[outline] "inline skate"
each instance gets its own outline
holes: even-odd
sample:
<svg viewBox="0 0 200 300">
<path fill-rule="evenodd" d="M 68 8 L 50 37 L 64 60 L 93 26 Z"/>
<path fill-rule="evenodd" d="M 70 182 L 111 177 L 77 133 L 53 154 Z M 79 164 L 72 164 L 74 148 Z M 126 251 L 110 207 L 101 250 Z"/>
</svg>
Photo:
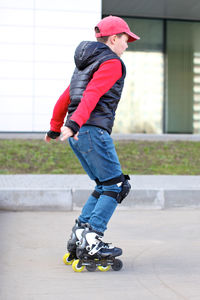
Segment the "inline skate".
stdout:
<svg viewBox="0 0 200 300">
<path fill-rule="evenodd" d="M 86 266 L 87 271 L 94 272 L 97 268 L 101 271 L 108 271 L 112 267 L 113 270 L 118 271 L 122 268 L 123 264 L 121 260 L 115 258 L 122 255 L 122 249 L 115 247 L 113 247 L 110 243 L 106 243 L 102 241 L 103 235 L 93 230 L 88 223 L 82 233 L 82 237 L 76 249 L 76 255 L 77 259 L 73 260 L 72 267 L 75 272 L 79 272 L 83 271 Z"/>
<path fill-rule="evenodd" d="M 71 232 L 70 238 L 67 243 L 67 248 L 68 252 L 63 256 L 63 261 L 66 265 L 70 265 L 73 263 L 74 259 L 77 259 L 76 252 L 77 245 L 79 244 L 82 236 L 82 233 L 85 227 L 83 226 L 85 225 L 78 220 L 75 220 L 75 224 L 72 229 L 72 234 Z"/>
</svg>

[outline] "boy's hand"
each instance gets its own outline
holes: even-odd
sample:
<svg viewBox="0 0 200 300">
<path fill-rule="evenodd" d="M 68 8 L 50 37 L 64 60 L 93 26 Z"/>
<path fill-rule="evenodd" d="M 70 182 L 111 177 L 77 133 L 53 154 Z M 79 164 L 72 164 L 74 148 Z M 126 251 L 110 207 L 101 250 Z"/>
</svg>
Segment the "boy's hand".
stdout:
<svg viewBox="0 0 200 300">
<path fill-rule="evenodd" d="M 44 139 L 45 141 L 45 142 L 49 143 L 51 140 L 51 138 L 46 134 Z"/>
<path fill-rule="evenodd" d="M 51 138 L 46 134 L 44 140 L 46 140 L 44 141 L 48 143 L 53 139 Z M 59 139 L 59 137 L 58 137 L 55 139 L 54 140 L 58 141 Z"/>
<path fill-rule="evenodd" d="M 73 131 L 68 127 L 64 126 L 61 128 L 62 135 L 61 140 L 62 141 L 63 141 L 67 139 L 68 138 L 74 136 L 72 137 L 76 140 L 78 140 L 78 132 L 74 135 Z"/>
<path fill-rule="evenodd" d="M 44 141 L 48 143 L 52 140 L 50 139 L 59 140 L 60 133 L 58 132 L 56 132 L 49 130 L 45 136 L 44 140 L 46 140 Z"/>
</svg>

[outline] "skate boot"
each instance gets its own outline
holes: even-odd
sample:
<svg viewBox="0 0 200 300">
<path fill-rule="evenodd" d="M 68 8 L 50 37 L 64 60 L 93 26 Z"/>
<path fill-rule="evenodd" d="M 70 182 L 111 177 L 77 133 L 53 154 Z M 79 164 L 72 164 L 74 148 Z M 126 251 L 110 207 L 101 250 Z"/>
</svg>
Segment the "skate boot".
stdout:
<svg viewBox="0 0 200 300">
<path fill-rule="evenodd" d="M 122 249 L 115 247 L 113 247 L 110 243 L 106 243 L 102 241 L 103 235 L 93 230 L 88 223 L 82 233 L 82 238 L 76 250 L 76 255 L 78 259 L 74 260 L 72 267 L 75 272 L 79 272 L 83 271 L 85 267 L 89 272 L 95 271 L 97 267 L 101 271 L 108 271 L 111 266 L 113 270 L 117 271 L 121 269 L 123 265 L 122 261 L 115 258 L 122 255 Z"/>
<path fill-rule="evenodd" d="M 82 233 L 84 229 L 85 228 L 83 222 L 82 224 L 79 220 L 75 220 L 75 224 L 72 229 L 72 234 L 71 232 L 70 238 L 67 243 L 67 247 L 68 253 L 66 253 L 63 257 L 63 262 L 67 265 L 69 265 L 73 263 L 74 259 L 77 259 L 76 255 L 76 251 L 77 245 L 79 245 L 81 239 Z"/>
</svg>

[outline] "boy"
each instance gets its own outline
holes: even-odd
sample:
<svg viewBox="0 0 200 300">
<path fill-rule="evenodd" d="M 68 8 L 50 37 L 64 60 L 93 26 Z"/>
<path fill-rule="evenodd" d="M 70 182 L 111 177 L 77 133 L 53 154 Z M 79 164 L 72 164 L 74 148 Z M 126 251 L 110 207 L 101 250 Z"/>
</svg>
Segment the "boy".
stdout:
<svg viewBox="0 0 200 300">
<path fill-rule="evenodd" d="M 116 207 L 127 195 L 130 189 L 130 185 L 128 182 L 129 176 L 123 174 L 113 142 L 110 136 L 114 121 L 116 109 L 122 93 L 126 71 L 125 65 L 120 58 L 123 53 L 128 47 L 128 42 L 132 42 L 140 38 L 131 32 L 127 24 L 123 19 L 113 16 L 108 16 L 100 21 L 95 28 L 95 35 L 98 42 L 92 42 L 84 41 L 76 48 L 74 56 L 76 67 L 71 79 L 70 85 L 61 96 L 54 107 L 53 116 L 51 120 L 51 129 L 47 134 L 45 138 L 46 142 L 59 137 L 62 131 L 61 141 L 69 139 L 69 143 L 72 149 L 80 161 L 84 169 L 91 179 L 96 181 L 96 186 L 94 191 L 85 204 L 80 215 L 73 228 L 71 238 L 68 242 L 68 250 L 72 255 L 68 258 L 68 262 L 75 257 L 75 251 L 79 259 L 86 255 L 92 256 L 98 254 L 103 257 L 112 256 L 119 256 L 122 252 L 120 248 L 112 247 L 101 240 L 108 223 Z M 76 251 L 76 241 L 82 239 Z M 67 117 L 66 124 L 62 127 L 66 113 Z"/>
</svg>

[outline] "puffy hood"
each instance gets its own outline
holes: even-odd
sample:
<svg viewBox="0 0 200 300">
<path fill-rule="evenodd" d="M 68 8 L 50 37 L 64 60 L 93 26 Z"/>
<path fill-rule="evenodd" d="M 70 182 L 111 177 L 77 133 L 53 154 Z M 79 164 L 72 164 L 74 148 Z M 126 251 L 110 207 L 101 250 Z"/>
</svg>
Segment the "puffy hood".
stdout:
<svg viewBox="0 0 200 300">
<path fill-rule="evenodd" d="M 76 66 L 79 70 L 82 70 L 95 61 L 97 56 L 101 53 L 103 49 L 111 49 L 106 45 L 104 44 L 99 42 L 83 41 L 78 46 L 75 51 L 74 59 Z"/>
</svg>

